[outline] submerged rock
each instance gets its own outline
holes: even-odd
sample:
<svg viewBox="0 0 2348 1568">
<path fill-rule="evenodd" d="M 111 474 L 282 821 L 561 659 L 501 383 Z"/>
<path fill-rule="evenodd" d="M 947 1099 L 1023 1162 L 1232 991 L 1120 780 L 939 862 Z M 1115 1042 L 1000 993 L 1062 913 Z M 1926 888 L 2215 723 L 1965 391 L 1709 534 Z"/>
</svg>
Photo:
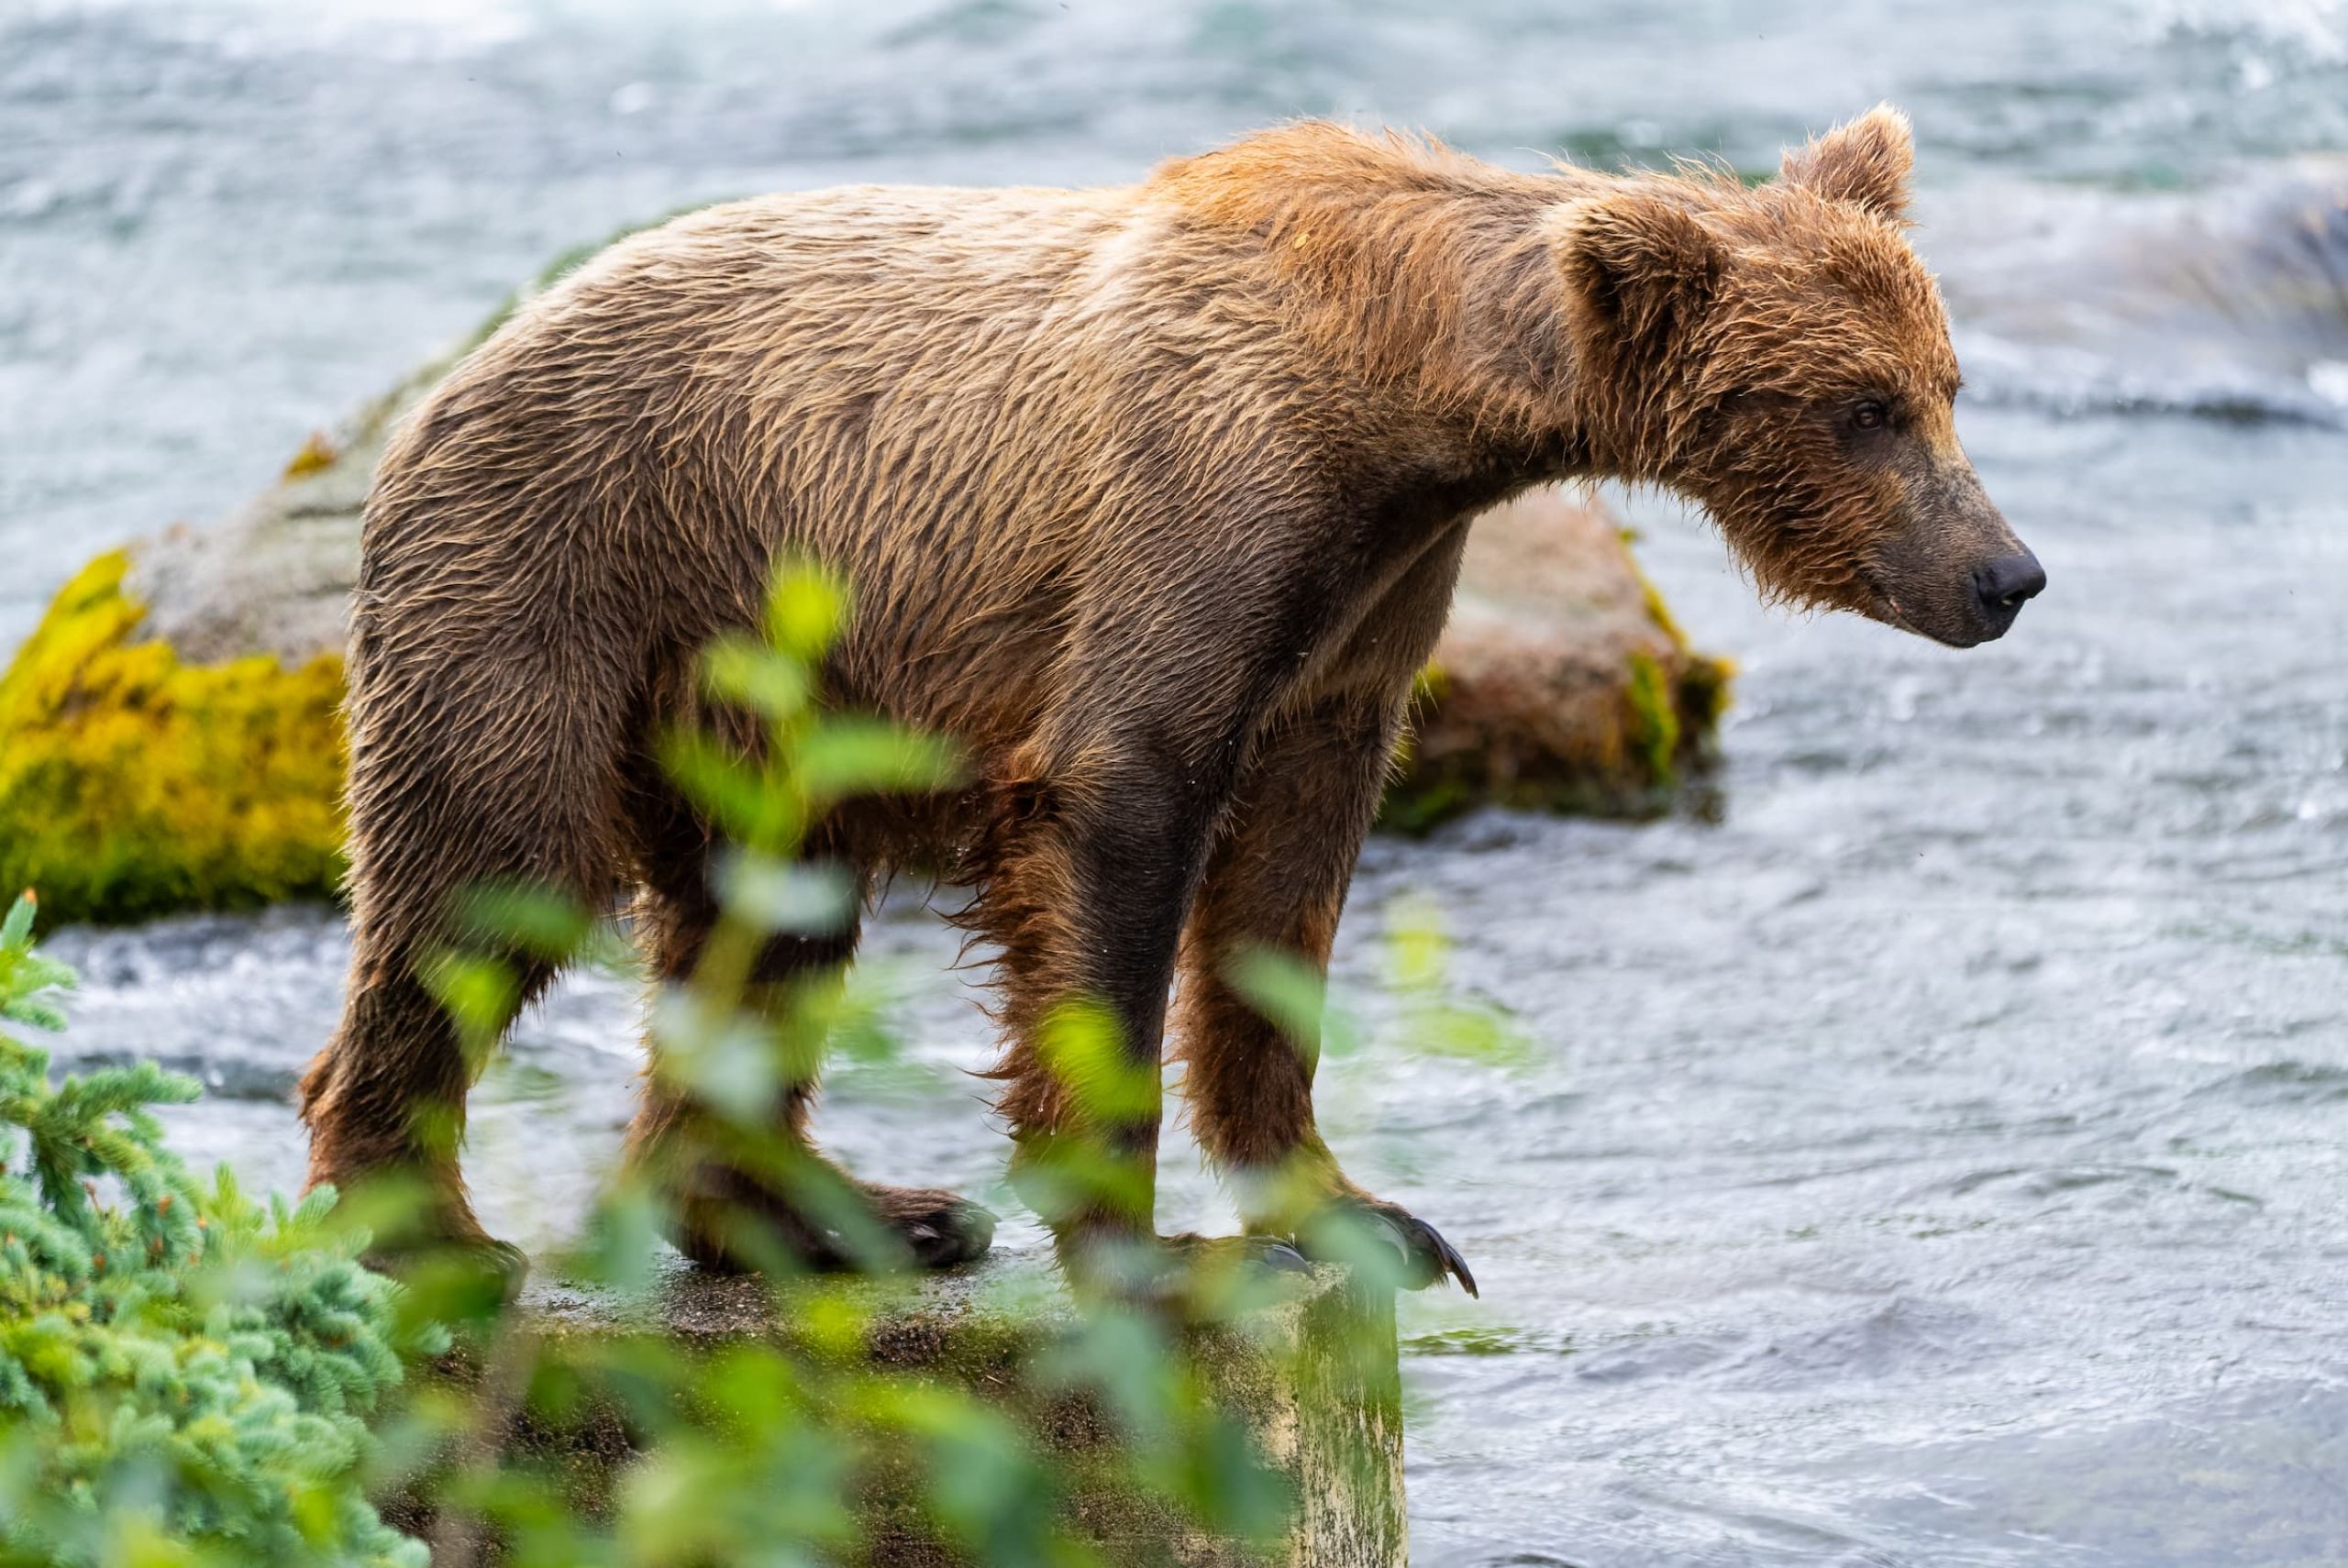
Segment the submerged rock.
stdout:
<svg viewBox="0 0 2348 1568">
<path fill-rule="evenodd" d="M 270 490 L 216 527 L 175 529 L 97 559 L 66 585 L 0 680 L 0 890 L 37 887 L 45 921 L 122 921 L 333 895 L 341 871 L 343 739 L 338 712 L 349 594 L 358 571 L 360 510 L 386 438 L 407 410 L 513 308 L 511 303 L 472 337 L 329 434 L 312 436 Z M 1635 564 L 1621 529 L 1600 503 L 1545 491 L 1502 506 L 1475 525 L 1453 621 L 1423 682 L 1415 725 L 1380 822 L 1412 832 L 1484 801 L 1549 810 L 1641 813 L 1659 809 L 1707 748 L 1726 692 L 1727 667 L 1692 652 Z M 573 254 L 548 269 L 515 302 L 545 286 L 581 258 Z"/>
</svg>

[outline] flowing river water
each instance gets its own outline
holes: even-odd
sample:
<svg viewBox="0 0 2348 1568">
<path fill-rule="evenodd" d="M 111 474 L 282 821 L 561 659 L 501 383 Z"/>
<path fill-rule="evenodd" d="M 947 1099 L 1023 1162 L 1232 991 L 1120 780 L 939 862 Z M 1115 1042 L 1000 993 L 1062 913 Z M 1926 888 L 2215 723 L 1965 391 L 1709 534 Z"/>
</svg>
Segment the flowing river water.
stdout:
<svg viewBox="0 0 2348 1568">
<path fill-rule="evenodd" d="M 1764 171 L 1779 145 L 1888 95 L 1912 111 L 1922 144 L 1921 243 L 1944 274 L 1971 385 L 1959 423 L 1989 489 L 2047 564 L 2053 585 L 2003 644 L 1957 655 L 1850 621 L 1789 618 L 1758 607 L 1700 523 L 1657 497 L 1624 497 L 1651 569 L 1696 640 L 1741 662 L 1714 807 L 1638 826 L 1479 813 L 1423 842 L 1372 845 L 1341 944 L 1340 977 L 1369 1042 L 1325 1070 L 1324 1122 L 1358 1177 L 1435 1221 L 1475 1264 L 1485 1295 L 1406 1303 L 1412 1547 L 1422 1564 L 2309 1565 L 2348 1552 L 2348 9 L 2331 0 L 1841 5 L 1044 3 L 362 5 L 0 4 L 0 648 L 94 550 L 259 489 L 305 432 L 390 382 L 562 248 L 719 194 L 846 180 L 1094 181 L 1301 111 L 1419 123 L 1492 157 L 1646 160 L 1697 148 Z M 183 1148 L 281 1187 L 300 1175 L 287 1088 L 336 1014 L 345 939 L 327 911 L 58 935 L 84 976 L 62 1062 L 157 1054 L 212 1088 L 174 1122 Z M 526 1242 L 558 1238 L 615 1152 L 635 1064 L 632 982 L 588 976 L 534 1014 L 477 1098 L 471 1172 L 493 1226 Z M 909 902 L 876 922 L 871 949 L 900 976 L 904 1059 L 843 1070 L 821 1125 L 869 1174 L 996 1193 L 1003 1145 L 963 1070 L 990 1053 L 944 931 Z M 1400 900 L 1424 897 L 1449 922 L 1456 986 L 1508 1011 L 1535 1048 L 1528 1063 L 1468 1066 L 1412 1051 L 1381 992 L 1379 933 Z M 1217 1221 L 1212 1184 L 1171 1157 L 1167 1222 Z"/>
</svg>

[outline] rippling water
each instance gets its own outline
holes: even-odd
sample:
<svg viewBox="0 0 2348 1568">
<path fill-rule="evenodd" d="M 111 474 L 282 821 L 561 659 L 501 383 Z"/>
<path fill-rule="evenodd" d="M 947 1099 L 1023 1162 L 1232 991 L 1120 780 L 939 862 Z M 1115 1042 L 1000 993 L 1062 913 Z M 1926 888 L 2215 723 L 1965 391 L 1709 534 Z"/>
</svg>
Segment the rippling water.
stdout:
<svg viewBox="0 0 2348 1568">
<path fill-rule="evenodd" d="M 2348 1562 L 2348 13 L 2336 4 L 1641 5 L 669 5 L 654 21 L 598 5 L 337 8 L 208 4 L 0 7 L 0 636 L 4 646 L 91 550 L 179 516 L 212 515 L 262 482 L 307 429 L 382 386 L 563 246 L 700 197 L 844 179 L 1107 179 L 1278 115 L 1329 111 L 1423 123 L 1494 157 L 1562 147 L 1601 160 L 1702 146 L 1763 169 L 1778 143 L 1888 94 L 1914 112 L 1924 148 L 1924 244 L 1944 268 L 1974 387 L 1961 423 L 1987 482 L 2047 563 L 2054 585 L 2004 644 L 1960 656 L 1845 621 L 1792 621 L 1757 609 L 1700 527 L 1661 502 L 1634 501 L 1648 561 L 1698 638 L 1742 661 L 1718 820 L 1617 826 L 1490 814 L 1370 853 L 1340 959 L 1344 981 L 1376 1023 L 1376 929 L 1396 896 L 1431 891 L 1460 939 L 1456 978 L 1514 1013 L 1542 1051 L 1528 1069 L 1432 1067 L 1390 1036 L 1330 1070 L 1324 1118 L 1358 1176 L 1438 1222 L 1476 1264 L 1486 1298 L 1410 1302 L 1413 1547 L 1421 1563 L 2310 1565 Z M 67 1056 L 159 1051 L 215 1086 L 180 1127 L 190 1151 L 290 1185 L 301 1151 L 282 1095 L 335 1013 L 344 939 L 324 913 L 61 937 L 87 977 Z M 477 1099 L 474 1178 L 505 1234 L 548 1240 L 615 1149 L 634 1064 L 630 986 L 588 977 L 537 1014 Z M 871 1174 L 994 1186 L 1002 1149 L 959 1069 L 987 1059 L 984 1025 L 938 968 L 951 943 L 912 906 L 876 923 L 874 950 L 904 974 L 909 1062 L 843 1074 L 825 1130 Z M 1168 1220 L 1216 1216 L 1211 1187 L 1177 1162 Z"/>
</svg>

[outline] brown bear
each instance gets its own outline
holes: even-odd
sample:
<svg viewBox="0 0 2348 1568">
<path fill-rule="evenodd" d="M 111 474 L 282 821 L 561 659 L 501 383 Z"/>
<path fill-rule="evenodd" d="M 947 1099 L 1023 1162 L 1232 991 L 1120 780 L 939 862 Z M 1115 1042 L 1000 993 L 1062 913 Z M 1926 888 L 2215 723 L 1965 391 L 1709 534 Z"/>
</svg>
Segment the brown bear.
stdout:
<svg viewBox="0 0 2348 1568">
<path fill-rule="evenodd" d="M 945 856 L 992 949 L 1006 1046 L 1000 1108 L 1023 1152 L 1068 1129 L 1076 1109 L 1036 1054 L 1037 1022 L 1063 998 L 1105 1005 L 1142 1061 L 1159 1060 L 1173 980 L 1183 978 L 1172 1031 L 1202 1145 L 1226 1173 L 1302 1172 L 1322 1209 L 1387 1221 L 1414 1286 L 1472 1276 L 1432 1228 L 1350 1184 L 1313 1125 L 1312 1062 L 1229 988 L 1224 956 L 1265 944 L 1324 965 L 1412 688 L 1445 619 L 1467 530 L 1478 513 L 1526 488 L 1576 476 L 1667 485 L 1704 506 L 1767 596 L 1859 613 L 1958 646 L 1999 636 L 2044 578 L 1977 483 L 1951 423 L 1958 374 L 1935 284 L 1903 237 L 1911 141 L 1904 117 L 1883 106 L 1788 154 L 1779 179 L 1750 189 L 1725 173 L 1512 172 L 1411 137 L 1292 123 L 1108 191 L 854 188 L 756 199 L 698 212 L 621 242 L 517 313 L 423 403 L 385 454 L 367 511 L 349 666 L 354 953 L 344 1019 L 302 1085 L 314 1184 L 404 1169 L 428 1180 L 445 1238 L 492 1248 L 469 1210 L 453 1149 L 471 1066 L 419 975 L 460 890 L 492 878 L 532 879 L 595 904 L 628 886 L 657 975 L 682 976 L 713 924 L 712 832 L 652 761 L 652 740 L 694 708 L 697 650 L 755 619 L 779 553 L 821 559 L 853 584 L 858 613 L 825 671 L 828 700 L 958 739 L 975 782 L 910 814 L 825 823 L 814 847 L 871 879 L 913 856 Z M 692 1115 L 651 1073 L 630 1146 L 681 1183 L 681 1245 L 708 1263 L 735 1262 L 708 1206 L 747 1199 L 812 1264 L 826 1263 L 827 1233 L 755 1182 L 690 1154 Z M 992 1220 L 950 1193 L 857 1184 L 877 1217 L 930 1264 L 983 1252 Z M 1146 1215 L 1087 1211 L 1053 1217 L 1065 1261 L 1102 1242 L 1147 1250 Z M 759 972 L 772 981 L 851 955 L 856 933 L 776 942 Z M 1094 1132 L 1148 1161 L 1156 1110 Z M 803 1146 L 808 1092 L 774 1105 L 774 1137 Z"/>
</svg>

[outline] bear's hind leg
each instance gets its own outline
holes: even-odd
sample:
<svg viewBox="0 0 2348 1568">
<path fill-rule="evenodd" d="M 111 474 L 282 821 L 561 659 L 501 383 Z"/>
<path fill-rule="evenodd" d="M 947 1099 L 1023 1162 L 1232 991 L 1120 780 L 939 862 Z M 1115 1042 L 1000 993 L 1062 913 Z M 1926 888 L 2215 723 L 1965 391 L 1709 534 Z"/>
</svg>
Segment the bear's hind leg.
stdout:
<svg viewBox="0 0 2348 1568">
<path fill-rule="evenodd" d="M 1005 789 L 995 830 L 980 852 L 979 894 L 959 921 L 999 951 L 997 1015 L 1006 1032 L 998 1108 L 1014 1138 L 1012 1181 L 1047 1223 L 1063 1266 L 1077 1284 L 1148 1298 L 1171 1282 L 1172 1252 L 1155 1231 L 1156 1169 L 1161 1110 L 1158 1077 L 1165 1012 L 1183 920 L 1227 785 L 1220 766 L 1232 748 L 1202 743 L 1199 763 L 1160 737 L 1113 734 L 1069 751 L 1080 760 L 1026 770 L 1038 783 Z M 1090 1006 L 1112 1032 L 1106 1042 L 1075 1043 L 1082 1027 L 1055 1039 L 1060 1009 Z M 1123 1060 L 1095 1063 L 1073 1054 L 1103 1043 Z"/>
<path fill-rule="evenodd" d="M 732 1272 L 788 1261 L 818 1271 L 904 1261 L 925 1267 L 945 1267 L 978 1259 L 991 1244 L 995 1219 L 987 1210 L 944 1189 L 895 1187 L 857 1180 L 814 1150 L 806 1127 L 817 1088 L 812 1061 L 786 1073 L 762 1126 L 746 1131 L 738 1118 L 718 1118 L 701 1106 L 650 1041 L 651 1054 L 628 1139 L 627 1165 L 663 1190 L 672 1207 L 672 1240 L 686 1255 L 704 1266 Z M 671 821 L 646 856 L 652 874 L 637 907 L 638 922 L 659 985 L 681 983 L 691 977 L 720 914 L 706 885 L 706 840 L 698 828 Z M 766 940 L 753 966 L 749 985 L 779 1004 L 783 987 L 816 982 L 854 957 L 858 935 L 853 913 L 847 931 L 818 936 L 780 935 Z"/>
<path fill-rule="evenodd" d="M 485 1267 L 517 1285 L 525 1267 L 519 1251 L 489 1236 L 473 1213 L 459 1165 L 467 1092 L 481 1065 L 468 1059 L 452 1019 L 419 977 L 420 962 L 401 950 L 387 951 L 362 936 L 354 948 L 351 984 L 341 1025 L 302 1078 L 298 1099 L 312 1138 L 305 1189 L 329 1184 L 347 1193 L 364 1187 L 405 1200 L 405 1214 L 383 1231 L 373 1253 L 380 1263 L 420 1252 L 453 1249 L 479 1254 Z M 551 966 L 525 961 L 517 966 L 515 1012 L 536 996 L 552 977 Z"/>
<path fill-rule="evenodd" d="M 342 1020 L 301 1083 L 301 1112 L 312 1136 L 306 1187 L 418 1184 L 421 1206 L 408 1227 L 389 1229 L 379 1250 L 391 1254 L 453 1246 L 475 1253 L 518 1283 L 519 1254 L 488 1239 L 471 1211 L 459 1167 L 468 1088 L 514 1019 L 553 978 L 553 964 L 466 918 L 468 898 L 502 889 L 531 889 L 598 909 L 613 891 L 616 865 L 610 817 L 619 679 L 519 627 L 501 627 L 498 641 L 430 596 L 415 597 L 396 582 L 360 594 L 349 695 L 352 955 Z M 467 988 L 473 999 L 496 998 L 496 1016 L 470 1016 L 463 1031 L 435 992 L 435 967 L 452 953 L 502 963 L 510 984 Z M 371 554 L 367 570 L 380 576 L 392 569 Z"/>
<path fill-rule="evenodd" d="M 541 889 L 590 903 L 599 900 L 600 845 L 584 825 L 567 833 L 560 809 L 526 810 L 446 779 L 453 768 L 435 768 L 430 786 L 392 792 L 403 781 L 380 745 L 360 751 L 352 775 L 352 953 L 343 1014 L 333 1036 L 310 1065 L 299 1088 L 301 1112 L 311 1136 L 306 1187 L 415 1187 L 407 1222 L 386 1227 L 377 1253 L 385 1257 L 452 1247 L 472 1251 L 518 1284 L 520 1254 L 486 1235 L 471 1210 L 459 1165 L 468 1090 L 515 1018 L 554 977 L 554 965 L 488 932 L 465 929 L 460 915 L 468 895 L 506 885 Z M 473 991 L 503 1002 L 495 1016 L 471 1018 L 463 1031 L 430 983 L 436 965 L 459 954 L 501 964 L 509 982 L 501 989 Z"/>
</svg>

